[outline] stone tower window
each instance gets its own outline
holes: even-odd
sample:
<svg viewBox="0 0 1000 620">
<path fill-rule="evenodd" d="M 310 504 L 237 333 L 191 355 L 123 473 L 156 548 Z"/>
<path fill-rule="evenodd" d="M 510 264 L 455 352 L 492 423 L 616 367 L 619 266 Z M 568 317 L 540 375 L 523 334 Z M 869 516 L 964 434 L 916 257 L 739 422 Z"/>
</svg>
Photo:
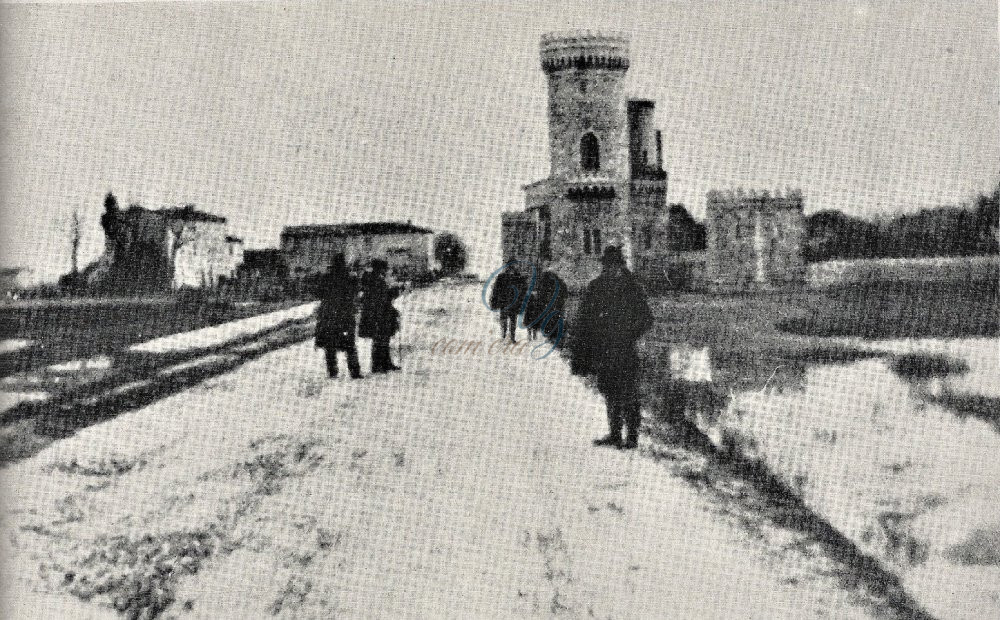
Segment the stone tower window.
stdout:
<svg viewBox="0 0 1000 620">
<path fill-rule="evenodd" d="M 583 233 L 584 249 L 584 254 L 592 254 L 591 233 L 590 229 L 584 229 Z"/>
<path fill-rule="evenodd" d="M 600 147 L 597 137 L 592 133 L 587 133 L 581 139 L 580 146 L 581 164 L 582 170 L 592 171 L 596 171 L 600 169 Z"/>
<path fill-rule="evenodd" d="M 593 243 L 594 253 L 600 255 L 602 251 L 601 237 L 601 233 L 600 229 L 594 229 L 592 232 Z"/>
</svg>

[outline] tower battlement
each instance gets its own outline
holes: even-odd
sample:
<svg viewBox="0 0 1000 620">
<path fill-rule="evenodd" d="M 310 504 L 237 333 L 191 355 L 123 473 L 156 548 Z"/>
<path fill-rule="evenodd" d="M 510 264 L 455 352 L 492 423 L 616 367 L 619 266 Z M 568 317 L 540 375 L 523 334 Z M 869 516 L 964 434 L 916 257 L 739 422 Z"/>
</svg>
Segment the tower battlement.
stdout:
<svg viewBox="0 0 1000 620">
<path fill-rule="evenodd" d="M 772 192 L 767 190 L 762 191 L 754 189 L 746 190 L 739 188 L 734 190 L 713 190 L 708 192 L 706 196 L 707 207 L 711 210 L 739 210 L 743 209 L 772 210 L 792 209 L 802 211 L 804 204 L 803 196 L 801 190 L 796 188 L 786 188 L 784 193 L 779 189 Z"/>
<path fill-rule="evenodd" d="M 589 30 L 574 31 L 544 34 L 541 39 L 541 66 L 547 73 L 567 69 L 579 69 L 600 68 L 626 71 L 629 66 L 629 37 L 622 33 L 604 32 Z"/>
</svg>

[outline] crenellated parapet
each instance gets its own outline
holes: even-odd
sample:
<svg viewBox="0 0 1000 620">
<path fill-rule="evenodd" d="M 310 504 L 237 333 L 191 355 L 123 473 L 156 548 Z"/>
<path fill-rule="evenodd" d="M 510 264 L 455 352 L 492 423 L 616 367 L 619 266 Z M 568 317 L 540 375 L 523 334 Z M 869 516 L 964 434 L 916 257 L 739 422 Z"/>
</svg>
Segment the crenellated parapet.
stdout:
<svg viewBox="0 0 1000 620">
<path fill-rule="evenodd" d="M 801 212 L 804 207 L 803 195 L 800 189 L 794 188 L 787 188 L 783 191 L 779 189 L 774 191 L 753 189 L 747 190 L 741 187 L 733 190 L 711 190 L 706 194 L 707 210 L 715 211 L 755 210 L 766 211 L 796 210 Z"/>
<path fill-rule="evenodd" d="M 629 37 L 622 33 L 610 33 L 588 30 L 554 33 L 543 35 L 541 41 L 541 64 L 546 73 L 568 69 L 590 69 L 594 68 L 627 71 L 629 64 Z"/>
</svg>

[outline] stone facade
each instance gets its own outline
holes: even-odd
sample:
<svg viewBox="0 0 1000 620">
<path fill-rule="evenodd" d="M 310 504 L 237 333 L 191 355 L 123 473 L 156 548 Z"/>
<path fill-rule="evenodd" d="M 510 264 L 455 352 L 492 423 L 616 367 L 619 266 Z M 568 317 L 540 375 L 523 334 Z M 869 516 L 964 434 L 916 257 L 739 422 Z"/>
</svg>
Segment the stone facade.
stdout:
<svg viewBox="0 0 1000 620">
<path fill-rule="evenodd" d="M 804 282 L 805 266 L 801 249 L 805 231 L 802 193 L 796 189 L 784 193 L 725 191 L 708 192 L 706 210 L 707 245 L 705 278 L 712 287 L 729 290 L 768 289 L 798 284 Z"/>
<path fill-rule="evenodd" d="M 303 280 L 326 273 L 335 254 L 343 253 L 348 264 L 365 263 L 377 258 L 386 260 L 393 275 L 402 279 L 418 278 L 428 275 L 434 267 L 433 231 L 407 223 L 373 222 L 371 223 L 289 226 L 284 229 L 281 235 L 281 248 L 288 266 L 290 277 L 296 280 Z"/>
<path fill-rule="evenodd" d="M 624 35 L 587 32 L 546 35 L 541 39 L 541 65 L 548 78 L 548 111 L 551 172 L 549 178 L 524 186 L 526 211 L 502 214 L 502 249 L 504 260 L 517 259 L 555 270 L 574 289 L 579 289 L 600 272 L 600 255 L 609 244 L 621 247 L 630 266 L 644 279 L 656 279 L 669 250 L 656 236 L 665 230 L 667 176 L 663 169 L 661 134 L 653 128 L 654 102 L 626 98 L 623 82 L 629 67 L 629 41 Z M 646 243 L 647 230 L 651 241 Z"/>
<path fill-rule="evenodd" d="M 621 247 L 631 269 L 651 288 L 717 288 L 728 289 L 767 288 L 803 282 L 804 268 L 801 249 L 804 226 L 801 192 L 782 194 L 712 192 L 708 195 L 705 251 L 691 251 L 681 239 L 672 240 L 667 196 L 668 178 L 663 166 L 662 134 L 654 126 L 654 101 L 626 98 L 622 84 L 629 67 L 629 40 L 622 35 L 586 31 L 542 36 L 541 65 L 548 78 L 548 102 L 550 177 L 525 186 L 525 211 L 501 214 L 501 239 L 504 262 L 514 259 L 554 270 L 576 291 L 599 274 L 601 253 L 609 244 Z"/>
</svg>

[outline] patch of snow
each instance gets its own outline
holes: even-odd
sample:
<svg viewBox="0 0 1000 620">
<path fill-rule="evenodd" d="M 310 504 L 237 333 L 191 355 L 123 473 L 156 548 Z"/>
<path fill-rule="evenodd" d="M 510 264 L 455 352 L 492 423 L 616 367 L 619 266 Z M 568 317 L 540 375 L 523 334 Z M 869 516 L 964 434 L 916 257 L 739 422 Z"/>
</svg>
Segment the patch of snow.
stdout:
<svg viewBox="0 0 1000 620">
<path fill-rule="evenodd" d="M 6 411 L 16 406 L 26 402 L 35 402 L 44 400 L 49 398 L 50 394 L 43 392 L 0 392 L 0 412 Z"/>
<path fill-rule="evenodd" d="M 164 377 L 173 375 L 197 368 L 214 366 L 224 362 L 236 360 L 236 355 L 231 355 L 216 354 L 201 357 L 174 365 L 160 370 L 157 374 Z"/>
<path fill-rule="evenodd" d="M 206 348 L 222 345 L 237 339 L 259 333 L 277 326 L 287 321 L 308 318 L 315 310 L 319 302 L 313 302 L 289 308 L 187 332 L 166 336 L 131 346 L 130 350 L 135 352 L 156 353 L 176 352 Z"/>
<path fill-rule="evenodd" d="M 941 618 L 973 618 L 1000 617 L 1000 562 L 971 565 L 956 559 L 954 548 L 980 531 L 995 531 L 1000 508 L 1000 436 L 984 421 L 960 418 L 946 408 L 923 401 L 913 385 L 895 375 L 882 360 L 867 360 L 855 363 L 809 369 L 803 390 L 763 390 L 738 394 L 715 420 L 716 428 L 738 439 L 744 453 L 759 458 L 812 508 L 866 552 L 878 558 L 902 579 L 909 593 Z M 961 357 L 966 345 L 934 347 L 932 351 Z M 883 345 L 895 352 L 912 352 L 911 345 Z"/>
<path fill-rule="evenodd" d="M 9 353 L 18 351 L 29 347 L 33 345 L 36 341 L 24 339 L 5 339 L 0 341 L 0 353 Z"/>
<path fill-rule="evenodd" d="M 94 358 L 73 360 L 48 366 L 46 371 L 57 373 L 69 373 L 80 372 L 86 370 L 102 370 L 109 369 L 112 365 L 112 359 L 107 356 L 100 356 Z"/>
</svg>

